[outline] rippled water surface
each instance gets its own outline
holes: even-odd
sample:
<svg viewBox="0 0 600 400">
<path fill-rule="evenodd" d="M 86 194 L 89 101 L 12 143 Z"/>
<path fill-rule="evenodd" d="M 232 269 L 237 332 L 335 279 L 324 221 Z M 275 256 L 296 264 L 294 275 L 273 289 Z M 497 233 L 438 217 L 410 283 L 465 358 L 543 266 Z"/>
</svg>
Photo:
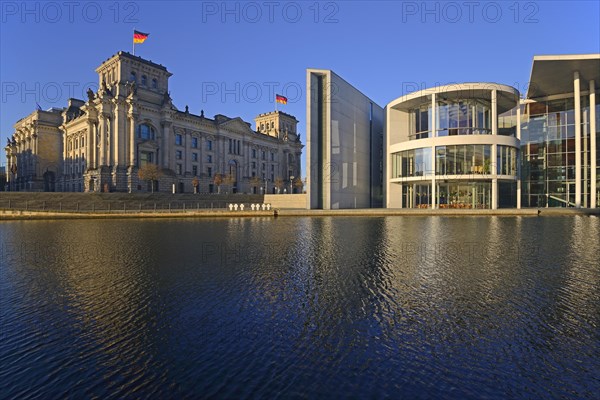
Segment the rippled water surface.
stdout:
<svg viewBox="0 0 600 400">
<path fill-rule="evenodd" d="M 591 217 L 506 218 L 494 217 L 453 218 L 435 217 L 336 218 L 11 222 L 0 223 L 0 398 L 383 398 L 597 398 L 600 391 L 600 218 Z"/>
</svg>

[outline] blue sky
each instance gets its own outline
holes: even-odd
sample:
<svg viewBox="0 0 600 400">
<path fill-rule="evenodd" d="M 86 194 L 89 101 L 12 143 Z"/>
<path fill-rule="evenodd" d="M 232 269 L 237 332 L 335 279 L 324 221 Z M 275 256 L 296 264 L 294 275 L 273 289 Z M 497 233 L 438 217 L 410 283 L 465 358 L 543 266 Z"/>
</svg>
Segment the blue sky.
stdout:
<svg viewBox="0 0 600 400">
<path fill-rule="evenodd" d="M 456 1 L 444 2 L 398 1 L 268 1 L 244 2 L 142 1 L 40 2 L 2 1 L 1 5 L 0 46 L 0 138 L 3 148 L 7 137 L 13 133 L 13 124 L 36 108 L 36 101 L 44 109 L 64 106 L 69 97 L 85 98 L 87 86 L 98 84 L 94 68 L 119 50 L 131 51 L 133 28 L 150 34 L 149 40 L 136 47 L 136 54 L 166 66 L 173 75 L 170 80 L 170 90 L 176 106 L 182 110 L 188 104 L 191 112 L 198 114 L 202 108 L 208 117 L 219 113 L 251 121 L 255 115 L 274 109 L 272 91 L 286 95 L 290 102 L 279 109 L 297 116 L 303 141 L 305 137 L 305 68 L 330 68 L 381 105 L 413 90 L 452 82 L 489 81 L 513 85 L 522 92 L 526 91 L 533 55 L 540 54 L 597 53 L 600 49 L 600 1 Z M 6 161 L 2 150 L 0 166 Z"/>
</svg>

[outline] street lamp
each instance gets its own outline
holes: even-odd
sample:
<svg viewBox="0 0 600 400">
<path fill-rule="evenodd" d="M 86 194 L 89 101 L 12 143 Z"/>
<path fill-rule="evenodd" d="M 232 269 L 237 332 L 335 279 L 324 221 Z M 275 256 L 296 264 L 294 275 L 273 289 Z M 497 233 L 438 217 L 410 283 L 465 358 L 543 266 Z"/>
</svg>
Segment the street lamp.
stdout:
<svg viewBox="0 0 600 400">
<path fill-rule="evenodd" d="M 294 193 L 293 192 L 293 183 L 295 176 L 291 175 L 290 178 L 290 194 Z"/>
</svg>

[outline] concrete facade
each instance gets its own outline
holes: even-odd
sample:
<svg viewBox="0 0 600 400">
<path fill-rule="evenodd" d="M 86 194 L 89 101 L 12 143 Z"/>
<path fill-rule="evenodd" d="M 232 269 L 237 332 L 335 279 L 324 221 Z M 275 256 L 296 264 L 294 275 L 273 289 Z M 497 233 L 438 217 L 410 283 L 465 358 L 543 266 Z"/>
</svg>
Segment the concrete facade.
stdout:
<svg viewBox="0 0 600 400">
<path fill-rule="evenodd" d="M 335 209 L 381 207 L 383 200 L 383 109 L 370 99 L 330 70 L 307 69 L 307 176 L 309 192 L 307 208 Z"/>
<path fill-rule="evenodd" d="M 14 164 L 21 173 L 9 178 L 9 187 L 14 190 L 105 191 L 133 192 L 151 190 L 149 183 L 139 179 L 138 170 L 148 164 L 158 165 L 160 173 L 154 188 L 164 192 L 215 192 L 222 190 L 236 192 L 274 192 L 274 182 L 279 180 L 290 186 L 290 176 L 301 176 L 301 152 L 303 147 L 296 129 L 297 120 L 291 116 L 286 116 L 287 131 L 275 129 L 266 133 L 254 131 L 250 124 L 239 118 L 232 118 L 219 114 L 211 118 L 190 113 L 188 107 L 183 112 L 174 106 L 168 87 L 170 72 L 163 66 L 125 52 L 120 52 L 103 62 L 96 70 L 99 78 L 99 90 L 95 93 L 89 90 L 87 100 L 70 99 L 67 107 L 49 112 L 38 111 L 15 125 L 16 132 L 6 148 L 9 169 Z M 48 139 L 53 152 L 40 153 L 39 159 L 48 158 L 55 170 L 38 163 L 34 174 L 29 168 L 30 160 L 28 153 L 37 154 L 32 146 L 39 142 L 42 151 L 41 140 L 33 140 L 42 136 Z M 56 188 L 34 183 L 45 170 L 56 172 Z M 223 188 L 214 180 L 217 175 L 222 176 Z"/>
</svg>

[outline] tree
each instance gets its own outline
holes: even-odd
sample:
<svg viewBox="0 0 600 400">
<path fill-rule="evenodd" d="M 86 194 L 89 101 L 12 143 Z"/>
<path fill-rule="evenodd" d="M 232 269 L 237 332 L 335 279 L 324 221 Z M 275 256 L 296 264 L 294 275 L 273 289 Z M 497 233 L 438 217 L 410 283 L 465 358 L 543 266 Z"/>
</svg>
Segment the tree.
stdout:
<svg viewBox="0 0 600 400">
<path fill-rule="evenodd" d="M 138 169 L 138 176 L 140 180 L 146 181 L 151 183 L 151 189 L 152 193 L 154 192 L 155 182 L 158 181 L 162 173 L 157 164 L 148 163 Z"/>
<path fill-rule="evenodd" d="M 293 186 L 298 189 L 299 192 L 302 193 L 303 185 L 304 187 L 301 177 L 296 177 L 293 181 Z"/>
<path fill-rule="evenodd" d="M 220 194 L 220 187 L 223 182 L 223 178 L 222 174 L 218 173 L 214 175 L 213 182 L 217 187 L 217 193 Z"/>
<path fill-rule="evenodd" d="M 226 185 L 230 185 L 233 192 L 233 184 L 235 183 L 235 179 L 233 175 L 232 174 L 228 174 L 224 176 L 223 181 Z"/>
<path fill-rule="evenodd" d="M 260 186 L 261 182 L 260 178 L 258 176 L 254 176 L 250 179 L 250 183 L 255 189 Z"/>
<path fill-rule="evenodd" d="M 279 193 L 284 184 L 284 182 L 282 178 L 278 176 L 278 177 L 275 178 L 274 185 L 277 189 L 278 193 Z"/>
<path fill-rule="evenodd" d="M 194 193 L 198 193 L 199 181 L 198 177 L 196 176 L 195 176 L 192 181 L 192 184 L 194 188 Z"/>
</svg>

